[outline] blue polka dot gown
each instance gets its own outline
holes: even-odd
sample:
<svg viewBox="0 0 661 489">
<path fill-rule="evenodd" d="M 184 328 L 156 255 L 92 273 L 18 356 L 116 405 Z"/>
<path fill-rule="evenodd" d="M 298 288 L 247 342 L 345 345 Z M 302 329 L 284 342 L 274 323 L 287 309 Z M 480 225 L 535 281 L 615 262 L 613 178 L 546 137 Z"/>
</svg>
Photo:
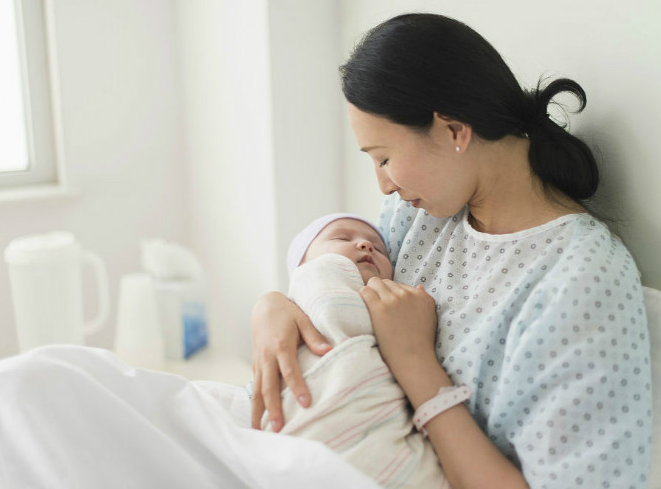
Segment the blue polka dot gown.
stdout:
<svg viewBox="0 0 661 489">
<path fill-rule="evenodd" d="M 422 284 L 436 301 L 438 318 L 437 357 L 455 384 L 468 384 L 474 391 L 468 407 L 479 425 L 496 446 L 522 470 L 530 488 L 646 488 L 650 461 L 652 404 L 649 341 L 639 272 L 626 247 L 600 222 L 587 214 L 570 214 L 538 227 L 507 235 L 491 235 L 478 232 L 468 224 L 466 208 L 452 218 L 438 219 L 412 207 L 394 194 L 385 200 L 379 220 L 395 267 L 394 280 L 412 285 Z"/>
</svg>

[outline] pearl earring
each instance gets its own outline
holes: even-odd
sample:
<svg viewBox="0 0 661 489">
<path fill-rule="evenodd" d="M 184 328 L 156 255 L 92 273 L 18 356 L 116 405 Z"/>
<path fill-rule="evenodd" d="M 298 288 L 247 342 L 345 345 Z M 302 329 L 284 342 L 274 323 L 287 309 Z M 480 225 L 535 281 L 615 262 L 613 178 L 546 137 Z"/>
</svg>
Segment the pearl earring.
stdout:
<svg viewBox="0 0 661 489">
<path fill-rule="evenodd" d="M 460 152 L 461 150 L 460 146 L 456 146 L 456 152 Z"/>
</svg>

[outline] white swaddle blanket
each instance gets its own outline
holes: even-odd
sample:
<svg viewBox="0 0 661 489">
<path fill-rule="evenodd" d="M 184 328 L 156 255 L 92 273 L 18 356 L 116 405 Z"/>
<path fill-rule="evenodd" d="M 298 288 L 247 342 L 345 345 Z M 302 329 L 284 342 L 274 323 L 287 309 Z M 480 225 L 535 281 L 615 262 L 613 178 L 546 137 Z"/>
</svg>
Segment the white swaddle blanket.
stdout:
<svg viewBox="0 0 661 489">
<path fill-rule="evenodd" d="M 334 348 L 322 357 L 315 355 L 304 345 L 299 348 L 298 359 L 313 400 L 312 406 L 304 410 L 297 402 L 289 388 L 284 388 L 282 398 L 285 423 L 282 433 L 322 441 L 349 462 L 384 487 L 437 488 L 449 487 L 430 442 L 414 429 L 406 396 L 383 360 L 377 347 L 368 310 L 358 292 L 364 283 L 354 262 L 343 256 L 328 253 L 299 267 L 292 272 L 289 296 L 310 318 L 317 329 L 330 341 Z M 266 414 L 262 421 L 262 428 L 269 429 Z"/>
</svg>

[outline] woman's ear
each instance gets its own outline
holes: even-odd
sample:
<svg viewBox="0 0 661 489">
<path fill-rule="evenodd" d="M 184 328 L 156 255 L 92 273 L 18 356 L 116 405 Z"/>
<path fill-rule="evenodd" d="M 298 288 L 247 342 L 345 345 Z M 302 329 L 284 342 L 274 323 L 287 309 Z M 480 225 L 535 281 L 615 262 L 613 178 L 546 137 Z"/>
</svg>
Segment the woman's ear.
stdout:
<svg viewBox="0 0 661 489">
<path fill-rule="evenodd" d="M 472 127 L 465 123 L 451 118 L 435 112 L 434 115 L 433 127 L 437 134 L 446 139 L 446 144 L 451 144 L 456 152 L 460 153 L 466 151 L 472 139 Z"/>
</svg>

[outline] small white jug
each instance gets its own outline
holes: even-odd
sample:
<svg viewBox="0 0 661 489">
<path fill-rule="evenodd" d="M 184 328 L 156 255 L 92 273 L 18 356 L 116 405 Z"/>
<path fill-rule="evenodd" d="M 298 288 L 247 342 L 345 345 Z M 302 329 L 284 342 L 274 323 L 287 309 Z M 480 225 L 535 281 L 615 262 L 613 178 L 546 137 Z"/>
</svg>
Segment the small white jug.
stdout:
<svg viewBox="0 0 661 489">
<path fill-rule="evenodd" d="M 19 347 L 21 352 L 43 345 L 61 343 L 80 345 L 84 344 L 84 336 L 101 330 L 107 322 L 109 311 L 109 287 L 107 273 L 104 263 L 97 255 L 83 249 L 70 232 L 52 232 L 47 234 L 18 237 L 12 240 L 5 250 L 4 257 L 8 265 Z M 96 276 L 99 310 L 97 316 L 85 324 L 83 316 L 83 295 L 82 272 L 84 264 L 91 264 Z"/>
</svg>

